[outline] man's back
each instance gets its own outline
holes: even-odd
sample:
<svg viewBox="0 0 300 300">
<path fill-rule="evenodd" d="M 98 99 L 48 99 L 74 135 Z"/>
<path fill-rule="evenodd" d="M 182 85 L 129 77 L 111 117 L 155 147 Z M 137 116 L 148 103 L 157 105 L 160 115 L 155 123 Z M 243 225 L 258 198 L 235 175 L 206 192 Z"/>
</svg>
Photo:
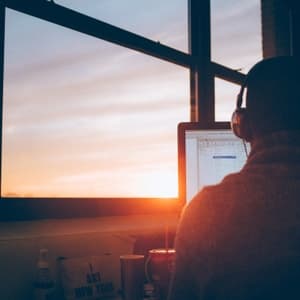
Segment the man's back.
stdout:
<svg viewBox="0 0 300 300">
<path fill-rule="evenodd" d="M 196 299 L 206 296 L 211 300 L 216 291 L 231 292 L 223 299 L 233 299 L 230 285 L 234 281 L 238 290 L 238 283 L 242 286 L 250 285 L 254 278 L 259 279 L 258 273 L 269 265 L 271 270 L 277 262 L 295 260 L 300 254 L 300 131 L 295 131 L 289 132 L 278 132 L 268 136 L 254 144 L 249 158 L 245 166 L 240 173 L 229 175 L 223 180 L 221 184 L 203 189 L 196 197 L 185 211 L 177 236 L 176 242 L 177 260 L 176 271 L 170 299 Z"/>
</svg>

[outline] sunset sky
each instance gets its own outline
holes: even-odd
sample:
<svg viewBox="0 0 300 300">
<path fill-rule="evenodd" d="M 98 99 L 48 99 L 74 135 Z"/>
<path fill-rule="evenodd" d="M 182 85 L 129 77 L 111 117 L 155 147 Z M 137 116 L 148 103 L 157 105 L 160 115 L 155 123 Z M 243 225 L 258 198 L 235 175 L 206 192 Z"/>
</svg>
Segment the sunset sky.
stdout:
<svg viewBox="0 0 300 300">
<path fill-rule="evenodd" d="M 177 197 L 177 150 L 176 129 L 179 122 L 189 120 L 189 73 L 187 69 L 41 20 L 7 9 L 6 17 L 4 92 L 4 110 L 2 188 L 3 195 L 63 197 Z M 184 52 L 188 52 L 187 23 L 187 0 L 154 1 L 138 0 L 121 0 L 60 1 L 56 3 L 175 48 Z M 230 67 L 246 72 L 261 56 L 260 9 L 258 0 L 232 0 L 228 1 L 212 0 L 212 60 Z M 216 79 L 216 120 L 228 120 L 235 105 L 234 99 L 239 87 Z"/>
</svg>

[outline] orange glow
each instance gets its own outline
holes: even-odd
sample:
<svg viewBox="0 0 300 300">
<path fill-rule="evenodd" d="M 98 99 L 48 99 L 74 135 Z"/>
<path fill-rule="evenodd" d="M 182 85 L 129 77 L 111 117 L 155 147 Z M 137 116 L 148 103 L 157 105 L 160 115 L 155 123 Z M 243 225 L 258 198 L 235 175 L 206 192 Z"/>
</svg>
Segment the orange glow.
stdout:
<svg viewBox="0 0 300 300">
<path fill-rule="evenodd" d="M 151 171 L 146 173 L 139 177 L 137 184 L 137 193 L 149 197 L 177 197 L 178 195 L 177 177 L 177 173 L 169 171 L 159 172 L 161 171 Z"/>
</svg>

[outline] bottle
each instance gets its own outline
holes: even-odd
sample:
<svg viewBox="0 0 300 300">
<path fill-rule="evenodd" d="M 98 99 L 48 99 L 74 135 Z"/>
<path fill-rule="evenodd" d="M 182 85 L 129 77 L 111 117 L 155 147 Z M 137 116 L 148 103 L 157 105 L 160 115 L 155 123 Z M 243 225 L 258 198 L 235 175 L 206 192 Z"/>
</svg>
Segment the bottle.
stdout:
<svg viewBox="0 0 300 300">
<path fill-rule="evenodd" d="M 49 300 L 54 299 L 54 281 L 52 278 L 49 266 L 48 255 L 48 249 L 40 249 L 39 258 L 37 264 L 37 270 L 36 279 L 34 283 L 34 299 L 37 300 Z"/>
</svg>

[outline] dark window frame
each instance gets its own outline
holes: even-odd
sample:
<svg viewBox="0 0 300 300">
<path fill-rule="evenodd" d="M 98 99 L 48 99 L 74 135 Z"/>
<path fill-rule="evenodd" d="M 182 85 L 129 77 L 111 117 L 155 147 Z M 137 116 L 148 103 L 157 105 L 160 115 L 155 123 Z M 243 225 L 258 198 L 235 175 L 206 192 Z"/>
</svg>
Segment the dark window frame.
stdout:
<svg viewBox="0 0 300 300">
<path fill-rule="evenodd" d="M 5 11 L 8 8 L 42 19 L 103 40 L 108 41 L 139 52 L 188 68 L 190 72 L 190 119 L 212 127 L 216 124 L 214 113 L 214 78 L 217 77 L 238 84 L 242 84 L 245 75 L 227 67 L 211 61 L 210 46 L 210 0 L 188 0 L 188 31 L 189 53 L 185 53 L 125 30 L 61 6 L 57 5 L 53 2 L 45 0 L 29 0 L 25 1 L 13 0 L 7 0 L 0 3 L 0 110 L 1 117 L 0 134 L 1 152 L 2 150 L 3 95 L 4 59 Z M 48 218 L 71 218 L 154 213 L 179 213 L 184 204 L 177 198 L 164 199 L 156 198 L 7 198 L 1 197 L 0 204 L 0 220 L 7 221 L 43 219 Z M 2 172 L 2 151 L 0 157 L 0 172 Z"/>
</svg>

